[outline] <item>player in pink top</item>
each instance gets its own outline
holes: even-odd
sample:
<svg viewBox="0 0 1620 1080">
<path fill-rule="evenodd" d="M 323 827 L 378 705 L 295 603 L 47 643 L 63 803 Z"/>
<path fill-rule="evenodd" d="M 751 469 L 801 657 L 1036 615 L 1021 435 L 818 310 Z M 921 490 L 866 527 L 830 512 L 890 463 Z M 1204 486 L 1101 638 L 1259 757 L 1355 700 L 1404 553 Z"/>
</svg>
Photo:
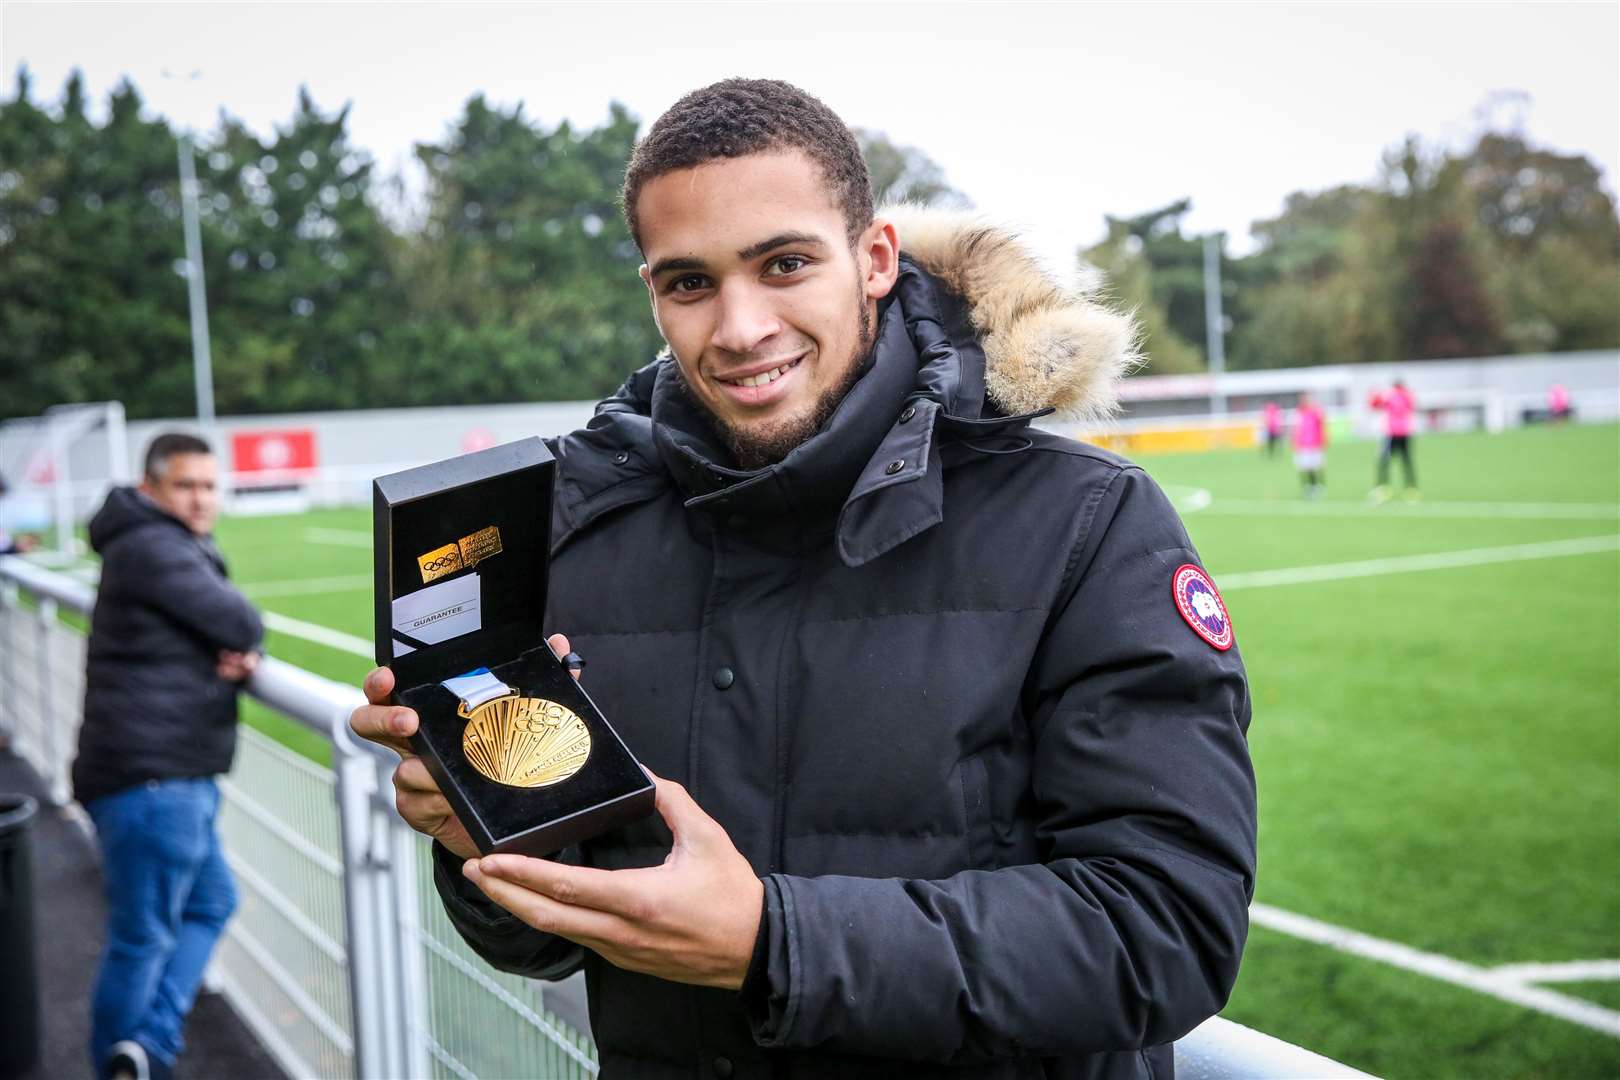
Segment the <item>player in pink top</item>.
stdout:
<svg viewBox="0 0 1620 1080">
<path fill-rule="evenodd" d="M 1554 383 L 1549 386 L 1547 398 L 1549 415 L 1553 422 L 1561 424 L 1569 418 L 1571 411 L 1570 395 L 1568 390 L 1562 383 Z"/>
<path fill-rule="evenodd" d="M 1325 490 L 1324 453 L 1326 442 L 1325 416 L 1322 409 L 1314 403 L 1308 393 L 1300 393 L 1295 411 L 1292 437 L 1296 467 L 1299 471 L 1305 498 L 1319 498 Z"/>
<path fill-rule="evenodd" d="M 1283 411 L 1274 400 L 1266 400 L 1263 406 L 1263 423 L 1264 448 L 1268 457 L 1274 457 L 1277 445 L 1281 440 L 1284 426 Z"/>
<path fill-rule="evenodd" d="M 1373 408 L 1385 412 L 1385 434 L 1378 462 L 1377 484 L 1370 495 L 1375 502 L 1387 501 L 1392 494 L 1388 483 L 1390 458 L 1397 455 L 1401 458 L 1403 469 L 1405 497 L 1415 501 L 1419 496 L 1411 447 L 1411 441 L 1415 427 L 1416 404 L 1414 396 L 1401 379 L 1395 379 L 1389 393 L 1374 393 L 1370 403 Z"/>
</svg>

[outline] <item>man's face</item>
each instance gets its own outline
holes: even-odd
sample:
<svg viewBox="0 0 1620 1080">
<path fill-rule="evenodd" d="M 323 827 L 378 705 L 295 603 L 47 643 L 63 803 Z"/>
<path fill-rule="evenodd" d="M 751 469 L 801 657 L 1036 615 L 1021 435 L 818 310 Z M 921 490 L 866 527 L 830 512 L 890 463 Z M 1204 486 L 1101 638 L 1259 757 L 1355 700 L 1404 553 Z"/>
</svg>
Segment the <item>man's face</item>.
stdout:
<svg viewBox="0 0 1620 1080">
<path fill-rule="evenodd" d="M 155 503 L 185 524 L 197 535 L 209 535 L 218 517 L 217 467 L 213 454 L 181 453 L 168 457 L 162 478 L 145 477 L 139 489 Z"/>
<path fill-rule="evenodd" d="M 851 247 L 843 214 L 817 165 L 799 150 L 715 161 L 661 176 L 645 184 L 637 200 L 645 263 L 640 273 L 648 286 L 656 322 L 674 354 L 692 399 L 709 414 L 743 468 L 773 463 L 815 432 L 850 386 L 870 345 L 874 304 L 892 288 L 897 272 L 898 241 L 892 224 L 875 220 Z"/>
</svg>

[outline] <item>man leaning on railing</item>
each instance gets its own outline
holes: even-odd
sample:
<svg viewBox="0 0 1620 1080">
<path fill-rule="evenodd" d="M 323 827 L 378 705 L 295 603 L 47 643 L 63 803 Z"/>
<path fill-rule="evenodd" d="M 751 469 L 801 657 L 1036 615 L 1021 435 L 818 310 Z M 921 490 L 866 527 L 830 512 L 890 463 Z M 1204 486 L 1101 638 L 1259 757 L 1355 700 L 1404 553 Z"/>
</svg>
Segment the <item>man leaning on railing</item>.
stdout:
<svg viewBox="0 0 1620 1080">
<path fill-rule="evenodd" d="M 102 557 L 101 582 L 89 634 L 84 717 L 73 774 L 74 793 L 95 824 L 109 906 L 106 945 L 94 991 L 90 1051 L 97 1076 L 138 1080 L 169 1075 L 182 1047 L 181 1032 L 212 950 L 237 900 L 214 824 L 220 800 L 214 777 L 229 770 L 236 745 L 237 692 L 257 665 L 263 625 L 255 608 L 229 583 L 225 565 L 210 536 L 218 513 L 217 464 L 206 441 L 187 434 L 163 434 L 151 442 L 139 488 L 115 488 L 89 525 L 90 544 Z"/>
</svg>

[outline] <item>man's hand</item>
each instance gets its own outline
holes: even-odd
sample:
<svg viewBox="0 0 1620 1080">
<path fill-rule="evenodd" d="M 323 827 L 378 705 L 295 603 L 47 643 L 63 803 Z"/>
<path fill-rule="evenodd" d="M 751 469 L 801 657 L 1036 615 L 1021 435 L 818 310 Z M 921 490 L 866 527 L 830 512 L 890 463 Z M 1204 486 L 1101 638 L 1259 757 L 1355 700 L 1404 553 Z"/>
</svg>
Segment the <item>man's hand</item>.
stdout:
<svg viewBox="0 0 1620 1080">
<path fill-rule="evenodd" d="M 418 718 L 413 710 L 388 704 L 395 680 L 388 667 L 372 669 L 362 685 L 368 704 L 355 709 L 350 718 L 350 728 L 357 736 L 395 750 L 402 759 L 393 776 L 398 813 L 412 828 L 436 840 L 449 851 L 463 859 L 476 858 L 479 852 L 424 764 L 411 748 L 409 739 L 417 730 Z M 568 641 L 561 633 L 550 637 L 547 641 L 559 656 L 571 650 Z"/>
<path fill-rule="evenodd" d="M 258 665 L 260 654 L 254 651 L 240 652 L 222 649 L 218 654 L 216 672 L 221 679 L 232 682 L 244 682 L 252 676 Z"/>
<path fill-rule="evenodd" d="M 762 910 L 764 886 L 722 827 L 696 804 L 681 785 L 654 776 L 657 809 L 673 834 L 673 849 L 660 867 L 612 871 L 573 866 L 516 855 L 491 855 L 464 863 L 464 874 L 497 903 L 536 929 L 568 938 L 591 949 L 618 967 L 678 982 L 735 989 L 742 985 L 752 954 Z"/>
</svg>

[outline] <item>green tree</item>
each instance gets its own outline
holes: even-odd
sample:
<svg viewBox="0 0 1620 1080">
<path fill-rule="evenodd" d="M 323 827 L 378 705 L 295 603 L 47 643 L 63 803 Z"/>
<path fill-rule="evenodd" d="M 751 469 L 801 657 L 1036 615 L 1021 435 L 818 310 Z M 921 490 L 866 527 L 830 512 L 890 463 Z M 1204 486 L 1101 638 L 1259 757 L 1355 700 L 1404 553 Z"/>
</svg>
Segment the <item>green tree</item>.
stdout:
<svg viewBox="0 0 1620 1080">
<path fill-rule="evenodd" d="M 1189 199 L 1182 200 L 1130 218 L 1106 216 L 1107 236 L 1101 243 L 1082 252 L 1081 261 L 1102 271 L 1117 300 L 1135 311 L 1143 332 L 1144 374 L 1183 373 L 1206 370 L 1207 363 L 1203 347 L 1195 343 L 1204 340 L 1203 240 L 1182 235 L 1181 221 L 1192 205 Z"/>
<path fill-rule="evenodd" d="M 200 153 L 201 205 L 216 367 L 227 377 L 216 380 L 218 407 L 223 414 L 396 404 L 397 390 L 379 346 L 383 335 L 405 315 L 405 292 L 396 282 L 394 240 L 372 197 L 372 162 L 347 141 L 347 108 L 326 116 L 302 89 L 291 121 L 264 143 L 238 122 L 225 117 L 220 132 Z"/>
<path fill-rule="evenodd" d="M 0 416 L 31 415 L 59 402 L 121 399 L 132 416 L 190 414 L 193 404 L 185 286 L 174 265 L 183 252 L 179 214 L 175 140 L 164 121 L 143 119 L 140 94 L 126 81 L 111 94 L 106 121 L 99 127 L 87 117 L 82 79 L 76 71 L 67 82 L 57 111 L 48 111 L 33 102 L 27 72 L 19 74 L 14 98 L 0 103 Z"/>
<path fill-rule="evenodd" d="M 1583 155 L 1566 155 L 1532 145 L 1520 134 L 1485 130 L 1469 152 L 1445 162 L 1447 181 L 1459 188 L 1476 227 L 1491 248 L 1487 272 L 1489 288 L 1504 319 L 1503 333 L 1507 346 L 1515 351 L 1605 348 L 1620 344 L 1620 315 L 1614 298 L 1620 295 L 1620 222 L 1613 197 L 1602 187 L 1602 169 Z"/>
<path fill-rule="evenodd" d="M 1388 270 L 1395 260 L 1394 233 L 1379 194 L 1366 186 L 1346 185 L 1322 192 L 1290 194 L 1279 217 L 1253 223 L 1256 251 L 1232 265 L 1234 328 L 1228 339 L 1229 365 L 1234 368 L 1269 368 L 1396 358 L 1399 354 L 1397 325 L 1398 289 Z"/>
<path fill-rule="evenodd" d="M 885 133 L 856 128 L 855 135 L 870 175 L 875 206 L 899 203 L 964 210 L 972 205 L 966 196 L 947 182 L 943 168 L 920 149 L 893 143 Z"/>
<path fill-rule="evenodd" d="M 636 119 L 616 103 L 602 127 L 579 132 L 565 122 L 550 130 L 525 118 L 521 105 L 504 111 L 475 96 L 441 144 L 419 146 L 417 152 L 429 175 L 429 207 L 425 229 L 406 243 L 402 266 L 409 283 L 412 316 L 387 343 L 415 366 L 410 391 L 429 401 L 493 401 L 587 398 L 611 392 L 628 371 L 652 358 L 661 346 L 637 272 L 641 259 L 617 208 L 617 193 L 637 129 Z"/>
</svg>

